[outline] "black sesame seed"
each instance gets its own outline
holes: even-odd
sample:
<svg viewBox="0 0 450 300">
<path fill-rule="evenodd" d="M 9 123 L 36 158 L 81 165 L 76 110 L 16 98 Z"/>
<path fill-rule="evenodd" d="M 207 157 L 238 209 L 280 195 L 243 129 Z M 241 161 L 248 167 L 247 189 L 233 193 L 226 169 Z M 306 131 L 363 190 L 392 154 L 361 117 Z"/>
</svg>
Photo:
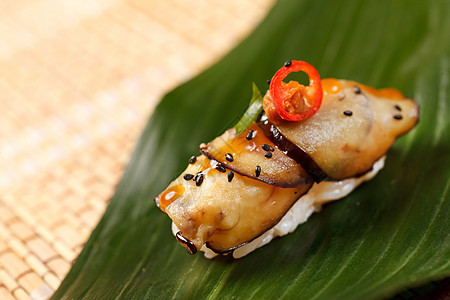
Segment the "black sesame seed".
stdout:
<svg viewBox="0 0 450 300">
<path fill-rule="evenodd" d="M 228 182 L 231 182 L 234 177 L 234 172 L 233 171 L 229 171 L 228 174 Z"/>
<path fill-rule="evenodd" d="M 218 165 L 215 167 L 219 172 L 224 173 L 226 172 L 225 166 L 224 168 L 222 165 Z"/>
<path fill-rule="evenodd" d="M 271 158 L 272 156 L 272 152 L 269 152 L 269 151 L 265 153 L 265 157 L 267 158 Z"/>
<path fill-rule="evenodd" d="M 289 60 L 285 62 L 284 65 L 286 67 L 288 67 L 292 65 L 292 61 L 290 60 Z"/>
<path fill-rule="evenodd" d="M 269 78 L 267 81 L 267 85 L 268 83 L 270 86 L 271 80 Z"/>
<path fill-rule="evenodd" d="M 361 92 L 361 91 L 360 87 L 356 86 L 354 86 L 353 89 L 356 94 L 360 94 Z"/>
<path fill-rule="evenodd" d="M 233 162 L 234 160 L 234 159 L 231 153 L 226 153 L 225 156 L 226 160 L 230 162 Z"/>
<path fill-rule="evenodd" d="M 262 147 L 263 150 L 268 151 L 274 151 L 274 148 L 267 144 L 263 144 Z"/>
<path fill-rule="evenodd" d="M 183 177 L 184 179 L 188 181 L 194 178 L 194 175 L 192 174 L 185 174 Z"/>
<path fill-rule="evenodd" d="M 342 113 L 346 116 L 352 116 L 353 113 L 351 112 L 353 111 L 347 110 Z"/>
<path fill-rule="evenodd" d="M 398 115 L 394 115 L 393 118 L 397 120 L 402 120 L 403 119 L 402 115 L 396 114 Z"/>
<path fill-rule="evenodd" d="M 394 105 L 394 108 L 399 111 L 402 111 L 401 107 L 398 105 Z"/>
<path fill-rule="evenodd" d="M 261 172 L 261 167 L 260 166 L 256 166 L 255 171 L 255 176 L 258 177 L 260 176 Z"/>
<path fill-rule="evenodd" d="M 197 161 L 197 157 L 195 156 L 191 156 L 189 160 L 189 164 L 193 164 Z"/>
<path fill-rule="evenodd" d="M 202 184 L 204 177 L 204 175 L 202 174 L 197 174 L 195 181 L 197 186 L 200 186 Z"/>
<path fill-rule="evenodd" d="M 246 139 L 250 141 L 251 140 L 252 140 L 254 132 L 255 131 L 251 130 L 247 133 L 246 138 Z"/>
</svg>

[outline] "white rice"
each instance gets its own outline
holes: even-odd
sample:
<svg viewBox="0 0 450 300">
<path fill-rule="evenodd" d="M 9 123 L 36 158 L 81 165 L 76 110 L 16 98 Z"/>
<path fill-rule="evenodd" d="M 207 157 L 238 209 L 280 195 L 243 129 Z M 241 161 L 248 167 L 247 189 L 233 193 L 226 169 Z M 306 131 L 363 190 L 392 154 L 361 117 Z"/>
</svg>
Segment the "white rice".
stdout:
<svg viewBox="0 0 450 300">
<path fill-rule="evenodd" d="M 314 212 L 320 211 L 323 204 L 332 201 L 337 200 L 346 196 L 362 183 L 371 179 L 384 167 L 385 155 L 375 163 L 372 170 L 360 177 L 351 178 L 340 181 L 325 181 L 314 185 L 306 194 L 299 198 L 296 202 L 284 216 L 279 223 L 251 242 L 233 251 L 233 258 L 240 258 L 261 247 L 269 243 L 274 238 L 285 235 L 294 231 L 298 225 L 306 222 L 310 215 Z M 212 258 L 218 255 L 204 245 L 200 250 L 203 251 L 206 258 Z M 172 222 L 172 231 L 174 235 L 180 230 Z"/>
</svg>

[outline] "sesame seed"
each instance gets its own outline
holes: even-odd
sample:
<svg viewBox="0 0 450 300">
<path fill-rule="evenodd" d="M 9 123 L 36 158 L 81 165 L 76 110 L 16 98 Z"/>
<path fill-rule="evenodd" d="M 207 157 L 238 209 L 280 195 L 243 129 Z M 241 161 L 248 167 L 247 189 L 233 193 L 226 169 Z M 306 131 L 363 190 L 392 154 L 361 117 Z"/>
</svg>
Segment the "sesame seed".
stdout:
<svg viewBox="0 0 450 300">
<path fill-rule="evenodd" d="M 403 119 L 402 115 L 396 114 L 398 115 L 394 115 L 393 118 L 397 120 L 402 120 Z"/>
<path fill-rule="evenodd" d="M 267 81 L 267 85 L 268 83 L 270 86 L 271 80 L 269 78 Z"/>
<path fill-rule="evenodd" d="M 342 113 L 346 116 L 352 116 L 353 113 L 351 112 L 353 111 L 347 110 Z"/>
<path fill-rule="evenodd" d="M 215 167 L 219 172 L 224 173 L 226 172 L 225 166 L 224 168 L 222 165 L 218 165 Z"/>
<path fill-rule="evenodd" d="M 234 172 L 233 171 L 229 171 L 228 174 L 228 182 L 231 182 L 234 177 Z"/>
<path fill-rule="evenodd" d="M 204 177 L 204 175 L 200 173 L 200 175 L 199 173 L 195 180 L 197 186 L 200 186 L 202 184 Z"/>
<path fill-rule="evenodd" d="M 261 167 L 260 166 L 256 166 L 255 171 L 255 176 L 258 177 L 260 176 L 261 171 Z"/>
<path fill-rule="evenodd" d="M 265 153 L 265 157 L 267 158 L 271 158 L 272 156 L 272 152 L 269 152 L 269 151 Z"/>
<path fill-rule="evenodd" d="M 194 175 L 192 174 L 186 174 L 182 177 L 187 181 L 188 181 L 194 178 Z"/>
<path fill-rule="evenodd" d="M 225 156 L 226 160 L 230 162 L 233 162 L 234 160 L 234 159 L 231 153 L 226 153 Z"/>
<path fill-rule="evenodd" d="M 195 156 L 191 156 L 189 160 L 189 164 L 193 164 L 197 161 L 197 157 Z"/>
<path fill-rule="evenodd" d="M 288 67 L 292 65 L 292 61 L 290 60 L 289 60 L 285 62 L 284 65 L 286 67 Z"/>
<path fill-rule="evenodd" d="M 344 93 L 340 93 L 339 95 L 339 99 L 340 101 L 344 99 L 345 98 L 345 94 Z"/>
<path fill-rule="evenodd" d="M 252 140 L 254 132 L 255 131 L 251 130 L 247 133 L 246 138 L 246 139 L 250 141 L 251 140 Z"/>
<path fill-rule="evenodd" d="M 274 151 L 274 148 L 267 144 L 263 144 L 262 147 L 263 150 L 268 151 L 272 151 L 270 152 Z"/>
<path fill-rule="evenodd" d="M 394 105 L 394 108 L 399 111 L 402 111 L 401 107 L 398 105 Z"/>
<path fill-rule="evenodd" d="M 361 91 L 360 87 L 356 86 L 354 86 L 353 89 L 356 94 L 360 94 L 361 92 Z"/>
</svg>

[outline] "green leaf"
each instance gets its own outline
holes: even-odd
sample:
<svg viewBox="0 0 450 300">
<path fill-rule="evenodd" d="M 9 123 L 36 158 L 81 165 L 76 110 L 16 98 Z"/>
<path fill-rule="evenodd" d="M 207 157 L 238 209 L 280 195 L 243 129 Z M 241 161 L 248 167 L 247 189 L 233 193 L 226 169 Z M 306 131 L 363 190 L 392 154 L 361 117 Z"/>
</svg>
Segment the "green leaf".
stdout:
<svg viewBox="0 0 450 300">
<path fill-rule="evenodd" d="M 171 298 L 250 299 L 270 298 L 339 299 L 364 299 L 388 297 L 402 290 L 450 275 L 450 116 L 450 17 L 450 2 L 446 0 L 421 1 L 399 0 L 384 1 L 372 0 L 289 1 L 285 0 L 277 3 L 263 22 L 251 36 L 213 67 L 166 95 L 154 113 L 142 135 L 124 175 L 105 214 L 54 297 L 70 299 L 113 299 Z M 417 128 L 397 141 L 389 152 L 385 167 L 375 179 L 363 185 L 345 199 L 327 205 L 291 234 L 276 240 L 242 259 L 236 261 L 225 257 L 209 260 L 198 254 L 191 256 L 176 242 L 170 231 L 170 219 L 156 208 L 153 198 L 186 167 L 189 156 L 198 152 L 198 145 L 222 133 L 247 106 L 247 92 L 250 82 L 263 83 L 288 59 L 301 59 L 309 62 L 320 71 L 321 76 L 352 79 L 378 88 L 388 86 L 397 87 L 421 105 L 421 119 Z"/>
<path fill-rule="evenodd" d="M 260 91 L 254 82 L 252 82 L 252 97 L 249 106 L 242 117 L 234 127 L 236 131 L 237 136 L 244 132 L 247 127 L 254 121 L 261 112 L 263 108 L 262 103 L 263 103 L 263 99 Z"/>
</svg>

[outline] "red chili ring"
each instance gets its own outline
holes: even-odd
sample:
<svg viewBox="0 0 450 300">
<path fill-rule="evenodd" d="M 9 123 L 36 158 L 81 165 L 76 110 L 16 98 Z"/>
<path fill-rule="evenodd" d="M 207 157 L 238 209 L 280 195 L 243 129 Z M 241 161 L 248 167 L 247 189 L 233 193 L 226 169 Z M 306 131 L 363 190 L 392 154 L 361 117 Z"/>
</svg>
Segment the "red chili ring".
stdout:
<svg viewBox="0 0 450 300">
<path fill-rule="evenodd" d="M 311 65 L 303 61 L 292 60 L 285 63 L 285 64 L 273 77 L 270 83 L 270 93 L 275 109 L 282 119 L 293 121 L 299 121 L 310 117 L 317 112 L 321 105 L 323 93 L 322 89 L 320 76 L 317 70 Z M 283 106 L 283 102 L 286 98 L 285 91 L 281 84 L 284 78 L 289 74 L 293 72 L 297 72 L 299 71 L 304 71 L 309 77 L 309 86 L 306 87 L 307 93 L 301 96 L 307 101 L 310 109 L 298 114 L 290 114 Z"/>
</svg>

